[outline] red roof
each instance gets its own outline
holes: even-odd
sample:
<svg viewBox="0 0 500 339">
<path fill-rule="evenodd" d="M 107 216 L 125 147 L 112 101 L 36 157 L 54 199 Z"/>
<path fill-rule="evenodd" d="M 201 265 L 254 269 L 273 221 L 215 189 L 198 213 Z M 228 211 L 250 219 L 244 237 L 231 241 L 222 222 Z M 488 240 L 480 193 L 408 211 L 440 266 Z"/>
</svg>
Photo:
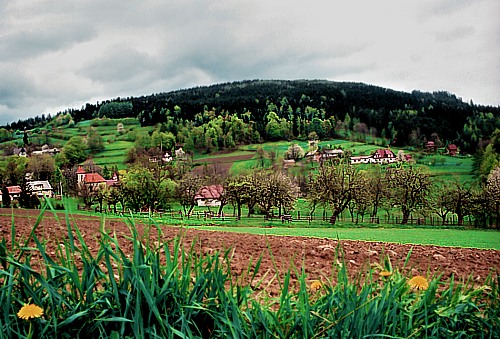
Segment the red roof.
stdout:
<svg viewBox="0 0 500 339">
<path fill-rule="evenodd" d="M 9 194 L 20 194 L 21 192 L 21 187 L 19 186 L 10 186 L 8 187 L 7 187 Z"/>
<path fill-rule="evenodd" d="M 454 144 L 449 144 L 448 147 L 449 150 L 457 150 L 457 146 Z"/>
<path fill-rule="evenodd" d="M 197 199 L 219 199 L 222 194 L 223 190 L 223 186 L 221 185 L 210 185 L 208 186 L 203 186 L 198 192 L 195 197 L 195 201 Z"/>
<path fill-rule="evenodd" d="M 393 152 L 389 149 L 379 149 L 375 152 L 374 157 L 377 158 L 394 158 L 395 156 Z"/>
<path fill-rule="evenodd" d="M 83 170 L 82 166 L 79 166 L 76 172 L 76 174 L 84 174 L 86 173 L 84 169 Z"/>
<path fill-rule="evenodd" d="M 96 173 L 87 173 L 84 178 L 85 183 L 98 183 L 105 182 L 105 180 L 100 174 Z"/>
</svg>

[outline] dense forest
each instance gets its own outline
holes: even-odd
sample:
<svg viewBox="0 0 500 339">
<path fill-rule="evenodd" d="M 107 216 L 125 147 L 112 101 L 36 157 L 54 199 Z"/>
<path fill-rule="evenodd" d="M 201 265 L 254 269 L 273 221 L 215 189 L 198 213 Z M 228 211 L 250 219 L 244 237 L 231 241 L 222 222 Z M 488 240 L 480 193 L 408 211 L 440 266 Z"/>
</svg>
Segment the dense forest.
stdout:
<svg viewBox="0 0 500 339">
<path fill-rule="evenodd" d="M 384 137 L 396 146 L 409 145 L 418 147 L 430 139 L 444 146 L 449 143 L 456 143 L 464 152 L 473 152 L 488 139 L 496 128 L 500 128 L 500 107 L 482 106 L 464 102 L 451 93 L 445 92 L 426 93 L 418 91 L 407 93 L 360 83 L 335 82 L 320 80 L 251 80 L 181 90 L 138 97 L 118 98 L 94 104 L 88 103 L 80 109 L 69 109 L 56 115 L 70 115 L 75 124 L 83 120 L 103 117 L 112 118 L 137 117 L 142 125 L 163 125 L 162 131 L 172 133 L 180 143 L 188 144 L 188 148 L 208 152 L 231 147 L 240 143 L 268 140 L 307 139 L 312 131 L 320 138 L 332 138 L 351 133 Z M 3 127 L 7 130 L 20 130 L 41 127 L 52 120 L 51 115 L 38 117 L 12 123 Z"/>
</svg>

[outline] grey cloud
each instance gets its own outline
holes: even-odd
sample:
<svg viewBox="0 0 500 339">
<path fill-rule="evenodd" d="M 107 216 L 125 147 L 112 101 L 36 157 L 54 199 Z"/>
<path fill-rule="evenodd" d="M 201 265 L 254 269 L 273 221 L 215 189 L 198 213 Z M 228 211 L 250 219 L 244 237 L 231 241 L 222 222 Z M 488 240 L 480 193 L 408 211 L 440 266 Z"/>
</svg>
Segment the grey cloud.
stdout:
<svg viewBox="0 0 500 339">
<path fill-rule="evenodd" d="M 474 2 L 480 1 L 482 0 L 476 0 L 472 1 L 468 0 L 442 0 L 440 1 L 432 1 L 430 5 L 424 12 L 426 16 L 444 16 L 451 15 L 468 7 L 474 4 Z"/>
<path fill-rule="evenodd" d="M 168 0 L 121 1 L 29 0 L 10 2 L 0 0 L 0 120 L 28 112 L 33 116 L 57 108 L 73 107 L 88 102 L 121 96 L 135 96 L 219 82 L 260 78 L 326 78 L 334 80 L 373 82 L 416 88 L 424 82 L 415 75 L 415 69 L 436 68 L 424 83 L 429 89 L 448 84 L 448 72 L 458 69 L 487 76 L 475 61 L 459 60 L 438 69 L 435 61 L 473 39 L 468 55 L 485 55 L 484 69 L 490 68 L 495 54 L 491 46 L 498 42 L 498 26 L 493 14 L 498 7 L 496 0 L 424 0 L 405 5 L 401 2 L 366 4 L 371 13 L 365 13 L 352 4 L 337 6 L 336 1 L 329 5 L 279 1 L 251 0 Z M 481 97 L 496 97 L 495 83 L 482 89 L 475 102 L 481 102 Z M 474 85 L 463 82 L 462 97 L 474 92 Z M 404 36 L 409 43 L 398 45 L 395 39 Z M 390 22 L 398 17 L 403 24 L 394 27 Z M 420 56 L 429 54 L 431 48 L 432 59 Z M 489 47 L 483 53 L 478 48 Z"/>
<path fill-rule="evenodd" d="M 475 28 L 471 26 L 461 26 L 455 28 L 451 30 L 438 32 L 435 34 L 436 38 L 437 41 L 442 42 L 448 42 L 454 40 L 462 39 L 470 36 L 475 34 L 476 32 Z"/>
<path fill-rule="evenodd" d="M 106 48 L 103 52 L 102 56 L 94 59 L 77 71 L 77 74 L 96 82 L 103 83 L 115 83 L 131 81 L 134 78 L 142 76 L 144 72 L 154 71 L 157 62 L 151 57 L 144 53 L 142 53 L 131 47 L 126 45 L 114 45 Z"/>
<path fill-rule="evenodd" d="M 50 52 L 52 52 L 66 48 L 74 44 L 87 41 L 97 36 L 96 30 L 90 26 L 76 23 L 70 25 L 64 24 L 58 24 L 56 23 L 47 27 L 29 27 L 19 31 L 15 31 L 0 38 L 0 57 L 4 60 L 18 60 L 26 58 L 32 58 Z"/>
<path fill-rule="evenodd" d="M 10 109 L 22 107 L 23 103 L 27 100 L 31 98 L 36 91 L 33 80 L 29 78 L 17 70 L 9 67 L 2 67 L 0 70 L 0 105 L 1 105 Z"/>
</svg>

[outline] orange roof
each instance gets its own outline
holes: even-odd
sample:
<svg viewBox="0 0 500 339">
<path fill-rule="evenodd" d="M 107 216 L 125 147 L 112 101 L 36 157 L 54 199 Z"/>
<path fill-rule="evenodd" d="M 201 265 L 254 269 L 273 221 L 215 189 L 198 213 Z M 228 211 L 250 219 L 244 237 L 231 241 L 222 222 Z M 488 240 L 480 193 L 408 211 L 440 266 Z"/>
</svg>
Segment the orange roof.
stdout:
<svg viewBox="0 0 500 339">
<path fill-rule="evenodd" d="M 98 183 L 105 182 L 105 180 L 100 174 L 96 173 L 87 173 L 84 178 L 85 183 Z"/>
<path fill-rule="evenodd" d="M 86 173 L 84 169 L 83 170 L 82 166 L 79 166 L 76 172 L 76 174 L 84 174 Z"/>
</svg>

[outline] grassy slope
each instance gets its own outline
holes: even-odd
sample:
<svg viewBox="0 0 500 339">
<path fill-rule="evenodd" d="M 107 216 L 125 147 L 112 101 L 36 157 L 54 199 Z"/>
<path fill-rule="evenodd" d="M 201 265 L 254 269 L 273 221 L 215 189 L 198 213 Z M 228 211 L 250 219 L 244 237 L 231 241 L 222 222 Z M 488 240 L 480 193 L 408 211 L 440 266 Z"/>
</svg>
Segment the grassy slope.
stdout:
<svg viewBox="0 0 500 339">
<path fill-rule="evenodd" d="M 96 126 L 92 127 L 100 133 L 105 143 L 105 149 L 94 157 L 97 164 L 103 166 L 117 165 L 119 169 L 127 168 L 123 163 L 127 151 L 134 143 L 123 141 L 123 137 L 118 137 L 116 133 L 116 126 L 113 122 L 110 126 Z M 472 158 L 457 157 L 453 158 L 439 155 L 431 155 L 419 160 L 422 164 L 428 166 L 431 175 L 441 178 L 448 179 L 456 177 L 463 181 L 472 179 L 470 173 L 472 162 Z M 194 161 L 198 160 L 241 155 L 262 148 L 266 151 L 276 151 L 278 158 L 282 157 L 290 145 L 297 143 L 307 151 L 308 147 L 308 141 L 289 141 L 269 142 L 260 144 L 244 145 L 234 152 L 214 155 L 195 154 Z M 79 122 L 77 126 L 70 128 L 62 126 L 49 134 L 49 142 L 63 146 L 70 137 L 78 135 L 85 137 L 88 129 L 92 124 L 92 120 Z M 337 139 L 336 140 L 319 141 L 319 146 L 324 147 L 342 148 L 350 151 L 355 155 L 367 155 L 382 146 Z M 257 164 L 256 159 L 236 161 L 231 168 L 231 173 L 237 173 L 254 168 Z M 152 127 L 141 127 L 136 120 L 128 119 L 125 126 L 125 130 L 133 129 L 137 132 L 148 132 Z M 378 144 L 382 140 L 376 140 Z M 394 148 L 395 153 L 399 150 Z"/>
</svg>

